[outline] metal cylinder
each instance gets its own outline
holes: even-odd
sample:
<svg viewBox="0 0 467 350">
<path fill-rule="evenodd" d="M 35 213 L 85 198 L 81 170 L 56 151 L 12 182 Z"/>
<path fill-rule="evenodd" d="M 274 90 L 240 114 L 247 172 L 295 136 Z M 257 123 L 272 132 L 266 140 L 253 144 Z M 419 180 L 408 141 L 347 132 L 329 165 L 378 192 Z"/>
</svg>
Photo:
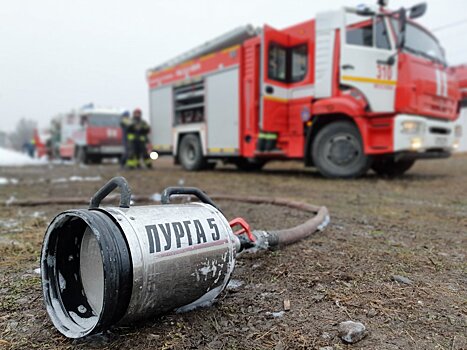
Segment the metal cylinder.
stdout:
<svg viewBox="0 0 467 350">
<path fill-rule="evenodd" d="M 119 207 L 99 208 L 100 200 L 117 186 L 114 182 L 111 186 L 103 187 L 93 199 L 91 208 L 66 211 L 56 216 L 47 229 L 44 240 L 41 258 L 42 285 L 47 311 L 55 327 L 67 337 L 78 338 L 106 329 L 115 324 L 124 324 L 151 317 L 176 309 L 183 311 L 208 304 L 221 293 L 227 284 L 234 268 L 236 252 L 239 242 L 222 213 L 214 205 L 198 202 L 178 205 L 170 204 L 147 206 L 129 207 L 129 196 L 121 182 L 122 199 Z M 191 189 L 190 195 L 199 190 Z M 165 203 L 170 196 L 170 192 L 165 198 Z"/>
</svg>

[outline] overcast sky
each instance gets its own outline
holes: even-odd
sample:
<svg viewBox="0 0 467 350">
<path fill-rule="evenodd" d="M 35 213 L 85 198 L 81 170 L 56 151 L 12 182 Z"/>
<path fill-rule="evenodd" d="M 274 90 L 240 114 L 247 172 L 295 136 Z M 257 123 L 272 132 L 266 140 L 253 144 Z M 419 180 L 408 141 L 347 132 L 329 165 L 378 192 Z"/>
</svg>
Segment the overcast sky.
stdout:
<svg viewBox="0 0 467 350">
<path fill-rule="evenodd" d="M 265 23 L 277 28 L 285 27 L 314 17 L 316 12 L 337 8 L 345 4 L 350 5 L 374 2 L 355 0 L 231 0 L 70 0 L 1 0 L 0 13 L 0 130 L 11 131 L 21 117 L 36 119 L 44 127 L 53 116 L 91 102 L 104 107 L 142 108 L 147 117 L 148 105 L 148 94 L 145 75 L 147 69 L 210 39 L 238 26 L 249 23 L 259 27 Z M 445 48 L 449 62 L 453 64 L 467 62 L 467 0 L 428 0 L 428 13 L 419 21 L 430 29 L 462 21 L 460 25 L 435 32 Z M 410 6 L 420 1 L 390 0 L 390 7 Z"/>
</svg>

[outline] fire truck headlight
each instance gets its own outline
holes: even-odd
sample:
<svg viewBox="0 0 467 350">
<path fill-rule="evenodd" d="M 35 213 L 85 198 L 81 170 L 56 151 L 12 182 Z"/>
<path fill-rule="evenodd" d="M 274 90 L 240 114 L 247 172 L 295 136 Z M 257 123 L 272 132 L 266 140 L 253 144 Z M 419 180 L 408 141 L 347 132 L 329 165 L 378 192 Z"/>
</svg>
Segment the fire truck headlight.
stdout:
<svg viewBox="0 0 467 350">
<path fill-rule="evenodd" d="M 150 158 L 153 160 L 157 160 L 159 156 L 158 152 L 154 151 L 153 150 L 150 154 Z"/>
<path fill-rule="evenodd" d="M 401 124 L 402 128 L 401 132 L 404 134 L 421 134 L 424 130 L 424 125 L 422 122 L 416 121 L 403 121 Z"/>
<path fill-rule="evenodd" d="M 462 126 L 460 125 L 456 125 L 454 129 L 454 136 L 457 138 L 461 138 L 463 133 Z"/>
<path fill-rule="evenodd" d="M 419 150 L 423 145 L 423 139 L 418 137 L 413 137 L 415 138 L 412 138 L 410 143 L 411 145 L 411 150 Z"/>
</svg>

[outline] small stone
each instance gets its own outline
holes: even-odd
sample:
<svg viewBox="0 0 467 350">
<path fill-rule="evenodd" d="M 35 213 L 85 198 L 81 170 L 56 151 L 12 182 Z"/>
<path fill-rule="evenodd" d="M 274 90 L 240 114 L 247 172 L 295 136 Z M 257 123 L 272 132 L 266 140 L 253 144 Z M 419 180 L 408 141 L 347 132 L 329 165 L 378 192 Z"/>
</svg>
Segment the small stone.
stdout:
<svg viewBox="0 0 467 350">
<path fill-rule="evenodd" d="M 319 293 L 318 293 L 314 295 L 313 294 L 312 298 L 315 302 L 319 302 L 323 300 L 325 298 L 325 294 Z"/>
<path fill-rule="evenodd" d="M 16 321 L 12 321 L 8 323 L 8 326 L 10 330 L 16 330 L 18 326 L 18 322 Z"/>
<path fill-rule="evenodd" d="M 321 284 L 319 282 L 315 287 L 317 291 L 325 291 L 326 288 Z"/>
<path fill-rule="evenodd" d="M 18 305 L 22 305 L 29 304 L 27 303 L 31 300 L 27 298 L 21 298 L 16 301 Z"/>
<path fill-rule="evenodd" d="M 331 339 L 331 335 L 327 332 L 324 332 L 321 334 L 321 338 L 327 340 Z"/>
<path fill-rule="evenodd" d="M 374 309 L 373 308 L 367 311 L 367 317 L 371 318 L 376 316 L 379 313 Z"/>
<path fill-rule="evenodd" d="M 291 306 L 290 300 L 289 299 L 285 299 L 283 302 L 284 309 L 285 311 L 289 311 Z"/>
<path fill-rule="evenodd" d="M 333 347 L 331 346 L 327 346 L 323 347 L 320 347 L 319 350 L 333 350 Z"/>
<path fill-rule="evenodd" d="M 347 343 L 355 343 L 363 339 L 367 334 L 366 327 L 362 323 L 350 321 L 340 322 L 338 333 L 342 340 Z"/>
<path fill-rule="evenodd" d="M 281 311 L 277 312 L 266 312 L 266 316 L 269 318 L 280 318 L 284 316 L 285 312 L 286 311 Z"/>
<path fill-rule="evenodd" d="M 412 285 L 413 283 L 413 281 L 408 278 L 404 276 L 398 275 L 393 275 L 392 278 L 395 281 L 403 284 Z"/>
</svg>

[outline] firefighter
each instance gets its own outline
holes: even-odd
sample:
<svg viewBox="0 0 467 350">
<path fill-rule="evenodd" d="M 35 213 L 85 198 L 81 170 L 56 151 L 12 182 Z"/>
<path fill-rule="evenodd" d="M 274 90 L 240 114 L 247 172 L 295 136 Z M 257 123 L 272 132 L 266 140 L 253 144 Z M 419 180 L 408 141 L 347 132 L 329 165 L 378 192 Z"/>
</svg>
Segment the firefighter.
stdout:
<svg viewBox="0 0 467 350">
<path fill-rule="evenodd" d="M 140 167 L 140 160 L 144 160 L 143 161 L 146 167 L 151 168 L 152 166 L 151 160 L 148 154 L 147 149 L 148 135 L 150 131 L 150 128 L 147 122 L 142 119 L 142 111 L 138 108 L 133 111 L 133 116 L 132 121 L 128 128 L 127 135 L 127 139 L 129 146 L 129 152 L 128 157 L 126 163 L 127 168 L 132 169 Z"/>
<path fill-rule="evenodd" d="M 129 152 L 128 131 L 129 126 L 130 126 L 132 121 L 130 117 L 130 111 L 126 111 L 122 113 L 120 124 L 122 131 L 122 144 L 124 148 L 124 150 L 122 156 L 120 160 L 121 167 L 125 167 L 128 158 Z"/>
</svg>

